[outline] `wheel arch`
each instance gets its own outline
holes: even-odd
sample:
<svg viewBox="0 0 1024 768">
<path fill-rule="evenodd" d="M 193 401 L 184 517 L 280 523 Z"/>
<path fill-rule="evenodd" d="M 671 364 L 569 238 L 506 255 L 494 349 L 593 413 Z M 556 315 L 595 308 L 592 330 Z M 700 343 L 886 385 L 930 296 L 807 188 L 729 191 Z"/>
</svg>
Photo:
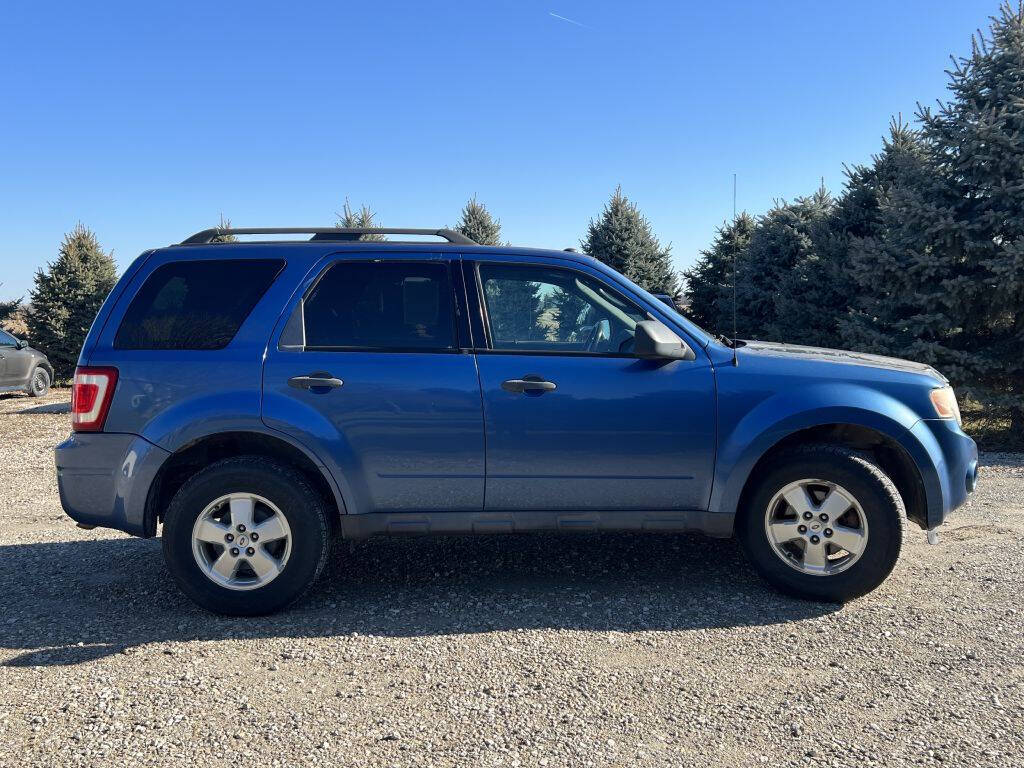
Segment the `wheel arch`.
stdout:
<svg viewBox="0 0 1024 768">
<path fill-rule="evenodd" d="M 300 471 L 335 512 L 331 517 L 333 527 L 339 525 L 338 516 L 346 512 L 344 500 L 334 479 L 323 464 L 301 447 L 283 437 L 263 432 L 241 430 L 210 434 L 194 440 L 178 448 L 162 464 L 149 488 L 145 504 L 144 525 L 147 536 L 155 535 L 157 524 L 162 521 L 167 506 L 178 489 L 198 470 L 224 458 L 245 455 L 265 457 L 288 465 Z"/>
<path fill-rule="evenodd" d="M 755 489 L 764 469 L 777 457 L 798 446 L 814 444 L 839 445 L 868 455 L 893 482 L 901 496 L 908 518 L 923 528 L 927 528 L 927 492 L 923 477 L 917 464 L 905 447 L 895 438 L 879 429 L 855 423 L 827 423 L 796 430 L 779 439 L 760 455 L 747 474 L 739 491 L 736 502 L 736 516 L 743 513 L 750 494 Z"/>
<path fill-rule="evenodd" d="M 37 359 L 35 366 L 33 366 L 33 371 L 37 368 L 43 368 L 47 373 L 50 380 L 51 386 L 55 384 L 54 377 L 54 370 L 52 366 L 46 358 Z M 31 372 L 30 374 L 30 381 L 31 379 Z"/>
</svg>

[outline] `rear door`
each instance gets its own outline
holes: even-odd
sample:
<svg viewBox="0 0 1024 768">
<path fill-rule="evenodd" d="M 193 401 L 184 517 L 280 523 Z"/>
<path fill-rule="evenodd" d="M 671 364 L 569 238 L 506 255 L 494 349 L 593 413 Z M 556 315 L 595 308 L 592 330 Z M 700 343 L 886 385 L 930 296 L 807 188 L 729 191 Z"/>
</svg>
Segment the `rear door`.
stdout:
<svg viewBox="0 0 1024 768">
<path fill-rule="evenodd" d="M 33 358 L 30 352 L 17 349 L 17 339 L 7 332 L 0 330 L 0 386 L 19 386 L 25 384 L 29 376 L 33 362 Z"/>
<path fill-rule="evenodd" d="M 486 508 L 490 510 L 543 511 L 647 511 L 707 509 L 715 452 L 715 403 L 713 371 L 702 348 L 695 348 L 697 360 L 650 361 L 632 355 L 633 332 L 637 322 L 653 318 L 649 312 L 583 264 L 553 264 L 526 256 L 512 260 L 466 264 L 466 281 L 472 290 L 474 323 L 479 313 L 487 345 L 477 350 L 486 425 L 487 467 Z"/>
<path fill-rule="evenodd" d="M 302 441 L 324 461 L 343 489 L 349 513 L 392 512 L 480 511 L 483 507 L 484 479 L 483 425 L 479 384 L 464 315 L 457 315 L 456 286 L 462 283 L 449 261 L 437 254 L 403 252 L 388 260 L 361 253 L 330 257 L 316 275 L 308 280 L 287 311 L 287 323 L 271 341 L 264 366 L 263 422 Z"/>
</svg>

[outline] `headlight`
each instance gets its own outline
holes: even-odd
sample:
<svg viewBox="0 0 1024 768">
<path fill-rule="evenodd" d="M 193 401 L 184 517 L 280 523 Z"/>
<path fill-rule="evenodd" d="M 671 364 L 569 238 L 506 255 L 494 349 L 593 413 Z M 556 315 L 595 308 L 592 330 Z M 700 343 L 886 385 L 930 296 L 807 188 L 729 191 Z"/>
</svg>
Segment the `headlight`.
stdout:
<svg viewBox="0 0 1024 768">
<path fill-rule="evenodd" d="M 955 419 L 958 425 L 962 424 L 960 411 L 953 388 L 947 385 L 946 387 L 931 390 L 930 397 L 932 403 L 938 416 L 944 419 Z"/>
</svg>

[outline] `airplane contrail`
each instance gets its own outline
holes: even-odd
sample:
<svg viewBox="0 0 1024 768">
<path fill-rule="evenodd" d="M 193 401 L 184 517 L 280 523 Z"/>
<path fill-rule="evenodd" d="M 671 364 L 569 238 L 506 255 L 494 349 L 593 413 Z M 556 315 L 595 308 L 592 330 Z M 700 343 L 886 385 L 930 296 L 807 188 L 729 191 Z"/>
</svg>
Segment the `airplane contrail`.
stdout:
<svg viewBox="0 0 1024 768">
<path fill-rule="evenodd" d="M 580 27 L 587 28 L 587 25 L 577 21 L 558 14 L 553 12 L 549 12 L 550 16 Z"/>
</svg>

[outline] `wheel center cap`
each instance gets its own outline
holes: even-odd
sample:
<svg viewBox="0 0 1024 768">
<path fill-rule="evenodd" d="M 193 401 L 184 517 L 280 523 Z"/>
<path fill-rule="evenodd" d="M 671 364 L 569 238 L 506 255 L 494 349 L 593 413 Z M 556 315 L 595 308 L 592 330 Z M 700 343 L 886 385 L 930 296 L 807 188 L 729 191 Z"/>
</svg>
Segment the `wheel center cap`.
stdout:
<svg viewBox="0 0 1024 768">
<path fill-rule="evenodd" d="M 240 547 L 245 547 L 248 543 L 248 537 L 244 534 L 239 536 L 237 540 Z"/>
</svg>

